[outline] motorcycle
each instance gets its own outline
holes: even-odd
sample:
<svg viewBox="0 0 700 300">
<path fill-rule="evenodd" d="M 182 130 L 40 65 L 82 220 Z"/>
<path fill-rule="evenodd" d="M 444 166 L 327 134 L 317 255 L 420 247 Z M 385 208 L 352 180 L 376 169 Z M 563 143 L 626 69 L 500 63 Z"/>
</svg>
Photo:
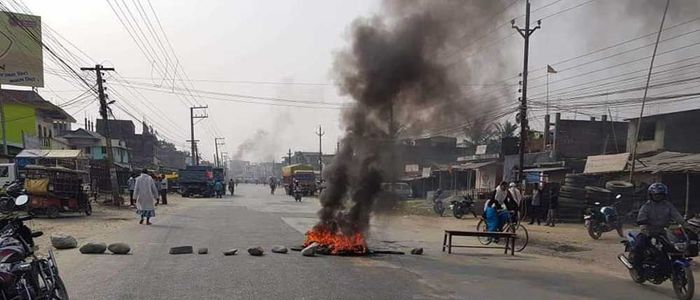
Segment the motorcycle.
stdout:
<svg viewBox="0 0 700 300">
<path fill-rule="evenodd" d="M 439 216 L 443 216 L 444 215 L 445 207 L 443 202 L 441 198 L 439 197 L 443 194 L 442 193 L 441 191 L 436 191 L 435 195 L 434 195 L 432 200 L 433 202 L 433 208 L 434 212 L 438 214 Z"/>
<path fill-rule="evenodd" d="M 300 202 L 302 201 L 302 193 L 301 188 L 297 187 L 295 188 L 294 189 L 293 194 L 295 201 Z"/>
<path fill-rule="evenodd" d="M 24 188 L 23 183 L 22 181 L 18 179 L 4 184 L 1 189 L 2 193 L 1 191 L 2 196 L 6 196 L 10 197 L 15 198 L 19 196 L 23 193 Z"/>
<path fill-rule="evenodd" d="M 473 211 L 473 207 L 474 201 L 468 196 L 463 196 L 463 200 L 452 200 L 450 206 L 453 212 L 453 216 L 458 219 L 460 219 L 466 214 L 471 213 L 476 219 L 477 217 L 476 213 Z"/>
<path fill-rule="evenodd" d="M 0 199 L 0 212 L 4 213 L 4 217 L 0 222 L 1 227 L 0 234 L 0 293 L 3 299 L 23 300 L 44 299 L 69 299 L 66 288 L 59 274 L 55 258 L 52 251 L 48 252 L 48 257 L 42 259 L 34 255 L 34 243 L 33 239 L 44 234 L 40 231 L 33 232 L 22 222 L 32 220 L 32 216 L 11 215 L 12 211 L 18 206 L 24 206 L 29 200 L 28 196 L 20 195 L 14 199 L 7 197 Z"/>
<path fill-rule="evenodd" d="M 636 269 L 625 254 L 618 255 L 618 259 L 628 270 L 631 277 L 634 282 L 641 284 L 647 281 L 657 285 L 669 279 L 672 283 L 674 291 L 678 299 L 683 300 L 692 299 L 694 294 L 694 278 L 690 263 L 692 257 L 698 256 L 698 240 L 696 232 L 700 227 L 700 220 L 696 219 L 694 229 L 686 231 L 682 228 L 667 229 L 665 235 L 652 236 L 650 245 L 643 254 L 644 258 L 640 267 Z M 628 232 L 627 239 L 622 241 L 626 254 L 635 246 L 639 233 L 635 232 Z M 688 223 L 693 224 L 691 219 Z"/>
<path fill-rule="evenodd" d="M 584 214 L 584 223 L 590 237 L 596 240 L 600 238 L 603 233 L 616 230 L 620 237 L 624 237 L 622 229 L 622 223 L 618 216 L 618 212 L 615 206 L 618 202 L 610 206 L 601 206 L 601 202 L 595 202 L 593 208 L 588 208 Z M 619 195 L 615 198 L 619 199 L 621 196 Z"/>
</svg>

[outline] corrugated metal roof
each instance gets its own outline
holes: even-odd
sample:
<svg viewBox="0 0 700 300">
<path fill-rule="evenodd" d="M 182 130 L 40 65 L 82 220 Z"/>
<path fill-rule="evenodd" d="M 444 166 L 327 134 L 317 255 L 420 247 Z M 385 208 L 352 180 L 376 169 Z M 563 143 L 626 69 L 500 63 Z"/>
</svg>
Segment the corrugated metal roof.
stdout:
<svg viewBox="0 0 700 300">
<path fill-rule="evenodd" d="M 544 168 L 540 168 L 526 169 L 522 171 L 524 172 L 542 172 L 561 171 L 569 169 L 565 167 L 542 167 Z"/>
<path fill-rule="evenodd" d="M 696 153 L 663 152 L 652 156 L 640 159 L 636 165 L 636 170 L 640 172 L 649 172 L 653 173 L 666 172 L 700 172 L 700 154 Z"/>
<path fill-rule="evenodd" d="M 584 170 L 584 173 L 598 173 L 619 172 L 624 171 L 626 166 L 629 159 L 630 153 L 619 153 L 621 154 L 600 155 L 592 156 L 588 156 Z"/>
<path fill-rule="evenodd" d="M 81 156 L 81 150 L 56 150 L 34 149 L 26 149 L 28 150 L 23 150 L 15 157 L 20 158 L 77 158 Z"/>
<path fill-rule="evenodd" d="M 496 160 L 490 160 L 492 161 L 478 162 L 467 163 L 459 166 L 462 168 L 465 169 L 476 169 L 493 164 L 497 162 Z"/>
</svg>

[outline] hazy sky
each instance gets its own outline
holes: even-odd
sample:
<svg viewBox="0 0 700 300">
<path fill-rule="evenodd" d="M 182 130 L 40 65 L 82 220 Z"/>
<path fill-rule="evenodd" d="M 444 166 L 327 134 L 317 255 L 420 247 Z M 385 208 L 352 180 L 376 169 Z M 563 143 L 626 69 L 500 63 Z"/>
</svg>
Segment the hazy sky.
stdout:
<svg viewBox="0 0 700 300">
<path fill-rule="evenodd" d="M 381 12 L 381 1 L 365 0 L 301 0 L 295 1 L 223 0 L 176 1 L 150 0 L 169 39 L 194 89 L 213 92 L 335 103 L 347 101 L 337 94 L 330 77 L 334 52 L 347 45 L 346 37 L 349 24 L 357 17 L 367 17 Z M 531 42 L 531 97 L 543 99 L 545 88 L 544 65 L 551 64 L 563 71 L 550 77 L 552 95 L 559 88 L 648 67 L 649 60 L 645 59 L 608 70 L 587 74 L 601 68 L 650 55 L 652 48 L 642 46 L 654 40 L 653 36 L 568 62 L 558 62 L 655 31 L 660 21 L 664 0 L 532 0 L 533 21 L 543 17 L 542 29 L 534 33 Z M 145 119 L 169 140 L 184 148 L 189 137 L 189 103 L 186 97 L 142 89 L 137 91 L 145 97 L 138 96 L 122 85 L 124 78 L 141 86 L 163 84 L 158 70 L 146 59 L 118 19 L 109 4 L 116 5 L 115 1 L 73 1 L 25 0 L 27 7 L 53 29 L 96 61 L 87 61 L 115 67 L 121 77 L 107 76 L 108 93 L 113 100 L 132 107 L 131 112 Z M 208 105 L 209 118 L 196 125 L 197 139 L 202 140 L 200 148 L 206 158 L 211 158 L 214 151 L 214 136 L 226 138 L 225 150 L 232 156 L 238 146 L 261 129 L 268 132 L 265 155 L 244 155 L 244 158 L 261 158 L 271 152 L 279 159 L 289 147 L 293 150 L 316 151 L 318 147 L 317 126 L 324 125 L 324 152 L 333 151 L 341 129 L 338 109 L 316 109 L 274 106 L 199 98 L 199 103 Z M 464 46 L 464 60 L 475 60 L 473 74 L 478 74 L 482 68 L 503 67 L 505 73 L 515 77 L 522 69 L 522 38 L 510 28 L 509 20 L 523 15 L 524 1 L 520 0 L 488 23 L 464 29 L 483 37 L 476 43 Z M 694 21 L 669 31 L 668 36 L 691 32 L 661 45 L 658 51 L 675 50 L 657 60 L 661 65 L 698 52 L 698 47 L 691 44 L 700 42 L 700 34 L 690 31 L 700 28 L 700 22 Z M 82 91 L 54 74 L 46 73 L 46 88 L 40 90 L 45 98 L 58 102 L 78 96 Z M 698 2 L 691 0 L 675 0 L 667 21 L 669 26 L 698 17 Z M 97 105 L 68 108 L 81 123 L 86 114 L 93 119 L 97 116 Z M 149 15 L 148 0 L 120 1 L 121 8 L 129 7 L 135 18 L 143 22 L 136 5 L 141 4 Z M 509 54 L 505 61 L 495 63 L 479 56 L 498 48 Z M 680 107 L 698 107 L 697 101 L 686 101 L 679 105 L 652 105 L 651 112 Z M 629 108 L 611 109 L 618 119 L 638 114 L 638 109 Z M 471 92 L 474 97 L 490 91 L 495 86 L 475 86 Z M 541 126 L 542 107 L 533 110 L 533 126 Z M 506 87 L 512 98 L 499 100 L 507 103 L 516 101 L 517 86 Z M 607 59 L 601 58 L 636 47 L 641 49 Z M 598 108 L 587 111 L 592 114 L 601 114 L 607 109 Z M 697 81 L 691 81 L 684 91 L 697 88 Z M 640 97 L 639 92 L 611 97 Z M 144 108 L 144 98 L 158 108 Z M 507 80 L 506 84 L 517 84 L 518 78 Z M 117 117 L 128 118 L 127 114 L 117 111 Z M 574 75 L 580 76 L 560 82 L 556 81 Z M 229 95 L 205 95 L 235 99 Z M 201 80 L 238 81 L 234 82 L 209 82 Z M 262 102 L 254 99 L 234 98 L 240 100 Z M 517 24 L 523 24 L 523 18 L 517 18 Z M 504 7 L 513 0 L 503 0 Z M 470 82 L 483 82 L 479 77 Z M 504 81 L 496 89 L 504 89 Z M 680 91 L 677 86 L 669 92 Z"/>
</svg>

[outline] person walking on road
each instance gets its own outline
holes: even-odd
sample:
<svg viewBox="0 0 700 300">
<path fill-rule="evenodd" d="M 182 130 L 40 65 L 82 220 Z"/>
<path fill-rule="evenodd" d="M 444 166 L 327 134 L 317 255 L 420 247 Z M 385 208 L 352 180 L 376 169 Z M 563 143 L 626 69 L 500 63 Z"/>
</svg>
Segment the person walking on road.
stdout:
<svg viewBox="0 0 700 300">
<path fill-rule="evenodd" d="M 228 188 L 230 192 L 231 195 L 234 195 L 235 187 L 236 184 L 235 183 L 233 178 L 231 178 L 228 183 Z"/>
<path fill-rule="evenodd" d="M 531 209 L 530 213 L 531 219 L 529 223 L 531 226 L 536 220 L 538 225 L 541 225 L 541 214 L 542 200 L 543 202 L 542 196 L 542 192 L 538 184 L 534 186 L 531 202 Z"/>
<path fill-rule="evenodd" d="M 137 177 L 135 173 L 132 173 L 127 181 L 128 188 L 130 196 L 130 206 L 133 207 L 134 207 L 135 203 L 134 198 L 134 190 L 136 178 Z"/>
<path fill-rule="evenodd" d="M 271 192 L 271 195 L 274 195 L 275 190 L 277 185 L 276 180 L 273 176 L 269 177 L 269 184 Z"/>
<path fill-rule="evenodd" d="M 155 217 L 155 203 L 158 193 L 156 186 L 152 177 L 148 174 L 148 170 L 144 169 L 139 177 L 135 181 L 134 193 L 136 200 L 137 213 L 140 217 L 139 224 L 143 224 L 145 218 L 146 221 L 146 225 L 151 225 L 150 218 Z"/>
<path fill-rule="evenodd" d="M 216 198 L 222 198 L 223 190 L 224 187 L 223 186 L 222 182 L 219 180 L 217 180 L 214 185 L 214 187 Z"/>
<path fill-rule="evenodd" d="M 548 226 L 555 227 L 556 211 L 558 207 L 558 194 L 555 188 L 550 191 L 549 204 L 546 221 L 545 220 L 545 225 Z"/>
<path fill-rule="evenodd" d="M 168 182 L 167 178 L 163 175 L 160 177 L 162 178 L 159 183 L 160 187 L 160 192 L 161 202 L 163 205 L 167 205 L 167 198 L 168 186 Z"/>
</svg>

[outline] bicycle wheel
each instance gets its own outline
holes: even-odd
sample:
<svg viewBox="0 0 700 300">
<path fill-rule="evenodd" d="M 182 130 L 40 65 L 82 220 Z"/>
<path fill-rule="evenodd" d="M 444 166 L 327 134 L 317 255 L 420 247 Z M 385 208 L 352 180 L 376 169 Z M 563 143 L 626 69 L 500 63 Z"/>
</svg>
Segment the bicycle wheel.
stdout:
<svg viewBox="0 0 700 300">
<path fill-rule="evenodd" d="M 485 220 L 483 219 L 484 218 L 480 219 L 477 225 L 476 230 L 479 231 L 487 232 L 488 230 Z M 483 245 L 489 245 L 492 241 L 493 240 L 489 237 L 478 237 L 479 242 Z"/>
<path fill-rule="evenodd" d="M 512 232 L 516 234 L 515 247 L 515 252 L 521 252 L 527 246 L 529 239 L 529 235 L 526 227 L 518 223 L 514 224 L 509 224 L 505 231 Z"/>
</svg>

